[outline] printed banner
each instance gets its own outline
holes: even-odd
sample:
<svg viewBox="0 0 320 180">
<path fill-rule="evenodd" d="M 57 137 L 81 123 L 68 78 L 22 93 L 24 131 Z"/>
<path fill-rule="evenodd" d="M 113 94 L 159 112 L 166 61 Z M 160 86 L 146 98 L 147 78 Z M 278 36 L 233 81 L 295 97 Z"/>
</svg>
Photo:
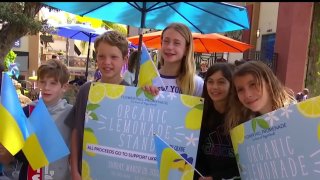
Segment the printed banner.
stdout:
<svg viewBox="0 0 320 180">
<path fill-rule="evenodd" d="M 195 165 L 199 137 L 202 118 L 203 104 L 203 98 L 160 91 L 159 95 L 154 97 L 144 92 L 141 88 L 101 83 L 92 83 L 89 93 L 86 114 L 83 148 L 82 175 L 84 179 L 114 179 L 147 180 L 159 179 L 159 171 L 157 165 L 155 146 L 153 137 L 154 132 L 164 140 L 179 153 L 188 158 L 193 166 Z M 168 179 L 184 179 L 183 176 L 190 168 L 180 163 L 180 159 L 174 159 L 168 163 L 167 171 L 169 175 Z"/>
<path fill-rule="evenodd" d="M 320 175 L 320 96 L 299 103 L 288 106 L 253 119 L 238 126 L 231 130 L 231 136 L 234 149 L 236 155 L 241 178 L 242 180 L 271 179 L 310 180 L 319 179 Z"/>
</svg>

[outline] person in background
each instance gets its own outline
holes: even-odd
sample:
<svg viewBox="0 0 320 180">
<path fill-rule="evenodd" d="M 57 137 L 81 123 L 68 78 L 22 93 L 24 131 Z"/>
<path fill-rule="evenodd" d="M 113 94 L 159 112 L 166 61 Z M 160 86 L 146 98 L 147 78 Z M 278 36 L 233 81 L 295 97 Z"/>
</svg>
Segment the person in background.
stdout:
<svg viewBox="0 0 320 180">
<path fill-rule="evenodd" d="M 96 54 L 97 64 L 98 68 L 102 75 L 98 82 L 104 83 L 126 85 L 130 85 L 122 79 L 121 74 L 121 70 L 123 65 L 127 63 L 128 57 L 128 42 L 125 36 L 116 31 L 108 31 L 96 38 L 94 45 L 95 50 Z M 88 100 L 88 96 L 92 82 L 87 82 L 81 86 L 77 96 L 75 105 L 70 113 L 67 118 L 65 122 L 72 129 L 71 146 L 71 164 L 72 180 L 81 180 L 82 154 L 84 127 L 86 109 Z"/>
<path fill-rule="evenodd" d="M 227 115 L 226 122 L 226 131 L 228 132 L 234 127 L 251 119 L 262 115 L 296 102 L 295 98 L 292 94 L 292 90 L 282 85 L 282 84 L 272 71 L 267 65 L 260 61 L 248 61 L 236 67 L 233 77 L 234 84 L 234 88 L 232 88 L 231 99 L 231 105 Z"/>
<path fill-rule="evenodd" d="M 304 88 L 303 91 L 297 93 L 295 97 L 298 102 L 304 101 L 308 99 L 309 91 L 309 89 L 308 88 Z"/>
<path fill-rule="evenodd" d="M 100 70 L 97 68 L 94 74 L 94 80 L 95 82 L 101 79 L 101 75 L 102 77 Z"/>
<path fill-rule="evenodd" d="M 202 61 L 200 64 L 200 66 L 201 70 L 199 71 L 198 75 L 204 79 L 206 75 L 208 67 L 208 63 L 206 61 Z"/>
<path fill-rule="evenodd" d="M 59 60 L 59 57 L 57 55 L 53 54 L 52 56 L 52 60 L 53 59 Z"/>
<path fill-rule="evenodd" d="M 159 93 L 159 90 L 164 91 L 197 96 L 201 97 L 204 82 L 202 78 L 196 75 L 196 69 L 193 56 L 194 52 L 193 41 L 192 35 L 190 29 L 185 25 L 181 23 L 171 23 L 162 31 L 161 40 L 160 60 L 161 66 L 159 73 L 165 87 L 145 86 L 143 90 L 155 96 Z"/>
<path fill-rule="evenodd" d="M 234 64 L 236 65 L 234 66 L 238 66 L 246 62 L 246 61 L 242 59 L 243 60 L 235 60 Z"/>
<path fill-rule="evenodd" d="M 138 51 L 136 50 L 134 51 L 132 51 L 129 57 L 128 64 L 128 70 L 125 72 L 123 77 L 126 82 L 130 85 L 132 86 L 134 85 L 133 81 L 135 80 L 135 70 L 137 66 L 137 63 L 139 63 L 138 56 Z"/>
<path fill-rule="evenodd" d="M 197 159 L 195 168 L 206 177 L 202 178 L 195 172 L 194 180 L 221 180 L 222 178 L 227 179 L 239 176 L 238 168 L 229 133 L 225 131 L 225 116 L 230 106 L 228 99 L 231 93 L 231 88 L 233 84 L 232 78 L 232 74 L 234 66 L 227 63 L 216 63 L 208 69 L 204 82 L 203 93 L 202 97 L 204 98 L 204 108 L 197 155 Z"/>
</svg>

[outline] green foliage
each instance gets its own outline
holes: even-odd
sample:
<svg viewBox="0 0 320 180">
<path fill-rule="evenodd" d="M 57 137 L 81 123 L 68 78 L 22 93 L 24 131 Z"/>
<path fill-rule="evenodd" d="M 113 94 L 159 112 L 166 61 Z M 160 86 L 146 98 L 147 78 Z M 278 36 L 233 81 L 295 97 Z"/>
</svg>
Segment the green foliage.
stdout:
<svg viewBox="0 0 320 180">
<path fill-rule="evenodd" d="M 41 30 L 43 25 L 46 24 L 46 21 L 42 21 L 36 20 L 33 16 L 29 16 L 28 12 L 29 13 L 34 13 L 34 11 L 38 11 L 41 9 L 42 5 L 38 2 L 36 7 L 34 2 L 33 3 L 25 2 L 1 2 L 0 5 L 0 23 L 20 25 L 29 30 L 31 34 L 35 34 Z M 30 7 L 34 5 L 34 9 L 30 9 L 33 7 Z"/>
<path fill-rule="evenodd" d="M 4 63 L 5 67 L 5 71 L 7 71 L 10 64 L 13 63 L 14 63 L 15 60 L 17 56 L 16 52 L 15 54 L 13 50 L 10 50 L 8 54 L 5 56 Z"/>
<path fill-rule="evenodd" d="M 0 64 L 4 64 L 5 57 L 8 53 L 12 47 L 15 41 L 24 36 L 29 34 L 34 35 L 38 33 L 47 24 L 47 20 L 40 20 L 37 18 L 37 14 L 44 5 L 39 2 L 0 2 L 0 24 L 2 25 L 0 29 L 0 60 Z M 54 8 L 49 8 L 50 11 Z"/>
<path fill-rule="evenodd" d="M 116 31 L 117 31 L 126 36 L 128 32 L 127 33 L 127 29 L 124 25 L 113 23 L 114 22 L 103 21 L 104 27 L 105 25 L 108 29 L 112 29 Z"/>
<path fill-rule="evenodd" d="M 309 46 L 308 63 L 305 85 L 310 91 L 309 96 L 310 97 L 314 97 L 320 95 L 320 50 L 319 52 L 320 44 L 320 3 L 318 2 L 314 2 L 314 7 L 312 23 L 312 28 L 310 42 Z"/>
</svg>

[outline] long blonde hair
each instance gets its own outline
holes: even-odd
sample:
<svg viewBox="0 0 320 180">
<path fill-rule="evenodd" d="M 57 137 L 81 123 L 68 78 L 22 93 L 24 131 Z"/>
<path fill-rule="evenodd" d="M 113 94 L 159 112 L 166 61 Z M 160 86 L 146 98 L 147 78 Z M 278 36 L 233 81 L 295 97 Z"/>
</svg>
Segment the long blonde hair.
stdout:
<svg viewBox="0 0 320 180">
<path fill-rule="evenodd" d="M 253 76 L 259 89 L 262 90 L 263 86 L 263 79 L 267 87 L 269 96 L 271 99 L 272 107 L 272 111 L 282 107 L 286 106 L 295 101 L 292 90 L 284 86 L 283 85 L 268 66 L 260 61 L 248 61 L 236 67 L 233 76 L 233 81 L 236 77 L 243 76 L 249 74 Z M 240 101 L 237 94 L 235 87 L 233 87 L 231 91 L 230 102 L 231 106 L 228 112 L 226 126 L 228 132 L 234 127 L 250 119 L 259 115 L 257 112 L 254 112 L 244 106 Z"/>
<path fill-rule="evenodd" d="M 185 25 L 181 23 L 173 23 L 168 26 L 162 31 L 161 40 L 163 40 L 163 35 L 165 31 L 171 28 L 173 29 L 182 35 L 186 41 L 186 52 L 187 50 L 186 56 L 183 57 L 182 60 L 180 68 L 180 72 L 178 74 L 177 81 L 177 85 L 180 87 L 183 94 L 193 95 L 193 94 L 195 90 L 195 79 L 194 81 L 195 76 L 196 68 L 195 69 L 194 55 L 193 39 L 192 34 L 189 28 Z M 161 55 L 160 60 L 161 65 L 165 64 L 164 63 L 164 60 L 162 56 Z"/>
</svg>

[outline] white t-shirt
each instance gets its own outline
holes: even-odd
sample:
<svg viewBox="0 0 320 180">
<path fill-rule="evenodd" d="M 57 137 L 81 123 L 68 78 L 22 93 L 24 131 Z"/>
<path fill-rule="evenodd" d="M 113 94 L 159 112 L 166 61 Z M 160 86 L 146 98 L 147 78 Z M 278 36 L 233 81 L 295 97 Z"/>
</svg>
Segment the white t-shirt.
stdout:
<svg viewBox="0 0 320 180">
<path fill-rule="evenodd" d="M 160 76 L 165 86 L 165 87 L 158 86 L 159 90 L 169 92 L 178 93 L 182 94 L 181 88 L 179 87 L 178 86 L 176 82 L 176 76 L 169 76 L 161 75 L 160 73 Z M 203 88 L 204 82 L 202 78 L 197 75 L 195 75 L 195 90 L 193 94 L 193 96 L 196 96 L 201 97 L 202 95 Z"/>
<path fill-rule="evenodd" d="M 135 73 L 131 73 L 131 72 L 127 70 L 124 74 L 123 78 L 129 85 L 133 85 L 133 82 L 135 78 Z"/>
</svg>

